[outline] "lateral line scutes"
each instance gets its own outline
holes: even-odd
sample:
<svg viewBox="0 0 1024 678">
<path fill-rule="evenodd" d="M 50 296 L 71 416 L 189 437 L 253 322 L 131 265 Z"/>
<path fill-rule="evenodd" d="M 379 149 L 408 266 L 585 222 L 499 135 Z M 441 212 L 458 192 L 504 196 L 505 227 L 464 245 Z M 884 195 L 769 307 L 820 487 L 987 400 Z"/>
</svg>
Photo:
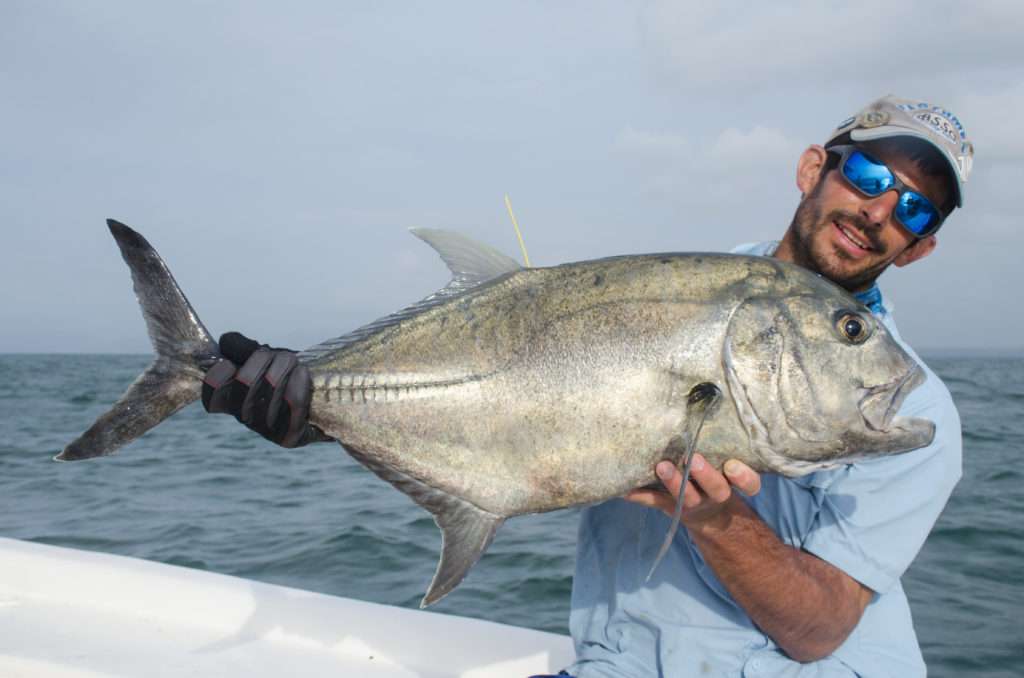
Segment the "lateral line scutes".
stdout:
<svg viewBox="0 0 1024 678">
<path fill-rule="evenodd" d="M 425 375 L 421 373 L 409 374 L 392 374 L 353 373 L 345 374 L 318 375 L 314 379 L 314 393 L 328 402 L 336 401 L 347 402 L 395 401 L 408 398 L 427 397 L 437 391 L 477 382 L 483 379 L 483 375 Z"/>
</svg>

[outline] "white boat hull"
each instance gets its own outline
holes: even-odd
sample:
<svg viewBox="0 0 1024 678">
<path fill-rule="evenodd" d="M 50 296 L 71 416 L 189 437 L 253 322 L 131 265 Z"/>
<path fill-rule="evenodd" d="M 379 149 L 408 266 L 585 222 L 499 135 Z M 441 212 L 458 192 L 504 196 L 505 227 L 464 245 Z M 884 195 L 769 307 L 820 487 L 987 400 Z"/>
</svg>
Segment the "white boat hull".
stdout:
<svg viewBox="0 0 1024 678">
<path fill-rule="evenodd" d="M 569 637 L 478 620 L 364 602 L 143 560 L 0 538 L 0 676 L 7 678 L 75 678 L 203 676 L 222 678 L 353 676 L 364 678 L 521 678 L 537 673 L 555 673 L 570 663 L 574 654 Z"/>
</svg>

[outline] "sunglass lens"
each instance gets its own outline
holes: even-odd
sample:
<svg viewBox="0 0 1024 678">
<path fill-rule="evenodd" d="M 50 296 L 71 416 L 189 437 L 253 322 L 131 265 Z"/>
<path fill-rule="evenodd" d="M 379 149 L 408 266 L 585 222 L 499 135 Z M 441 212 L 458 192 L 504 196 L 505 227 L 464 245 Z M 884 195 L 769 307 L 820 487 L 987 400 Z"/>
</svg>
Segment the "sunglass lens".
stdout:
<svg viewBox="0 0 1024 678">
<path fill-rule="evenodd" d="M 895 212 L 896 218 L 912 232 L 917 235 L 921 235 L 929 231 L 939 220 L 939 215 L 937 211 L 928 199 L 912 191 L 906 191 L 900 197 Z"/>
<path fill-rule="evenodd" d="M 878 163 L 869 158 L 859 151 L 853 151 L 849 155 L 842 169 L 844 176 L 856 187 L 862 192 L 870 196 L 876 196 L 890 189 L 893 184 L 893 176 L 890 170 L 883 164 Z"/>
</svg>

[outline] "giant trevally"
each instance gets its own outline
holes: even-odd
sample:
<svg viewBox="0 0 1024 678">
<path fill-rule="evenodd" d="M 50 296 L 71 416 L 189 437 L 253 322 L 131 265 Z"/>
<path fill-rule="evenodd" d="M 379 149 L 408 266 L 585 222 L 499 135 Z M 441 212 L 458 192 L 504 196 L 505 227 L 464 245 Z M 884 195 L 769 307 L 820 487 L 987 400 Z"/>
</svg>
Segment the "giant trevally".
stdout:
<svg viewBox="0 0 1024 678">
<path fill-rule="evenodd" d="M 442 532 L 442 554 L 423 606 L 439 600 L 460 582 L 508 517 L 601 501 L 656 482 L 654 466 L 664 458 L 683 465 L 696 445 L 714 466 L 735 457 L 757 470 L 795 476 L 870 457 L 916 449 L 931 442 L 935 425 L 923 419 L 894 416 L 908 392 L 924 381 L 923 371 L 862 304 L 836 285 L 803 268 L 768 258 L 718 254 L 661 254 L 614 257 L 542 268 L 522 268 L 507 256 L 455 233 L 418 229 L 414 233 L 437 250 L 455 275 L 451 284 L 418 304 L 299 354 L 314 380 L 310 420 L 364 465 L 432 513 Z M 140 234 L 113 220 L 107 222 L 129 268 L 157 358 L 113 407 L 57 456 L 62 461 L 110 454 L 199 397 L 204 372 L 220 358 L 218 348 L 158 254 Z"/>
</svg>

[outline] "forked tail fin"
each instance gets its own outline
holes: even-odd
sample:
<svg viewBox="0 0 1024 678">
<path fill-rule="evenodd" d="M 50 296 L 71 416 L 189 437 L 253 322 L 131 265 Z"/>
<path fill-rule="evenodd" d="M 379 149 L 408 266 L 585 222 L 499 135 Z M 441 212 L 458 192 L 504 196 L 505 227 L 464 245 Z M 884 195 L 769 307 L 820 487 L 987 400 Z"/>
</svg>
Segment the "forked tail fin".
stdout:
<svg viewBox="0 0 1024 678">
<path fill-rule="evenodd" d="M 154 362 L 143 372 L 109 411 L 99 417 L 89 429 L 66 447 L 55 459 L 61 461 L 80 460 L 113 453 L 200 397 L 203 374 L 220 357 L 216 343 L 201 322 L 164 262 L 144 237 L 129 227 L 114 220 L 106 221 L 131 272 L 134 287 L 156 355 Z"/>
</svg>

